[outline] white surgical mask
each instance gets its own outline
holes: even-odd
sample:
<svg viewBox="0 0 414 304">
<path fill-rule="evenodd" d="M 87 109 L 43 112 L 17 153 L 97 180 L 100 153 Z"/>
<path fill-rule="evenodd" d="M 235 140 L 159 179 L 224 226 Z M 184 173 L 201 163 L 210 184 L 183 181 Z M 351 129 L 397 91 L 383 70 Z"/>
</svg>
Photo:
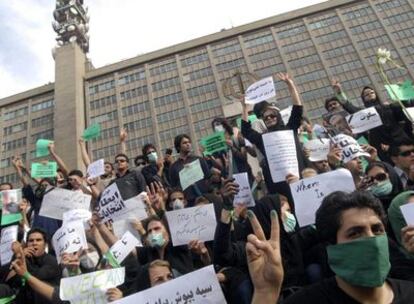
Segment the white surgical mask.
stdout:
<svg viewBox="0 0 414 304">
<path fill-rule="evenodd" d="M 185 205 L 184 207 L 184 201 L 180 199 L 175 199 L 173 202 L 172 206 L 173 210 L 184 209 Z"/>
<path fill-rule="evenodd" d="M 215 127 L 214 125 L 214 130 L 217 132 L 221 132 L 225 131 L 223 126 L 221 125 L 216 125 Z"/>
<path fill-rule="evenodd" d="M 80 257 L 80 264 L 83 268 L 88 269 L 93 269 L 98 265 L 99 259 L 99 254 L 95 251 L 91 252 L 89 252 L 84 255 Z"/>
</svg>

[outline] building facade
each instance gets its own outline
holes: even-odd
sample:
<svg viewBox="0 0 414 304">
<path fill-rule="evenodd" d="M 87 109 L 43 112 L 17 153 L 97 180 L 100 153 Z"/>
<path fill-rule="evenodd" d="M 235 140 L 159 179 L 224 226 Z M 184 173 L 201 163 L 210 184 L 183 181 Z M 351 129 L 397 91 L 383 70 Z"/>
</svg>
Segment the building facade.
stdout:
<svg viewBox="0 0 414 304">
<path fill-rule="evenodd" d="M 35 161 L 35 143 L 38 138 L 55 139 L 58 151 L 72 168 L 80 165 L 80 154 L 76 148 L 78 139 L 85 127 L 98 121 L 101 125 L 102 133 L 100 138 L 89 143 L 88 148 L 92 158 L 112 160 L 119 149 L 119 130 L 124 126 L 128 132 L 127 151 L 130 156 L 137 156 L 144 144 L 153 143 L 162 151 L 173 146 L 173 138 L 178 134 L 187 133 L 196 141 L 212 132 L 211 121 L 214 117 L 233 117 L 240 114 L 241 108 L 237 101 L 227 98 L 222 88 L 224 82 L 237 72 L 253 74 L 260 78 L 285 71 L 293 76 L 302 94 L 307 116 L 316 122 L 324 112 L 324 99 L 333 95 L 330 85 L 331 79 L 336 78 L 340 81 L 349 99 L 356 104 L 360 103 L 360 95 L 363 85 L 373 85 L 383 99 L 388 99 L 381 78 L 375 67 L 375 55 L 378 48 L 384 47 L 391 51 L 393 59 L 407 70 L 388 67 L 386 73 L 393 82 L 414 78 L 412 69 L 414 62 L 414 4 L 412 0 L 332 0 L 326 2 L 223 31 L 96 69 L 91 66 L 81 48 L 75 43 L 63 45 L 56 51 L 56 78 L 54 83 L 12 96 L 0 100 L 1 114 L 1 148 L 0 175 L 2 181 L 16 182 L 16 176 L 11 165 L 11 156 L 19 154 L 29 161 Z M 277 93 L 276 101 L 282 109 L 292 103 L 285 83 L 274 79 Z"/>
</svg>

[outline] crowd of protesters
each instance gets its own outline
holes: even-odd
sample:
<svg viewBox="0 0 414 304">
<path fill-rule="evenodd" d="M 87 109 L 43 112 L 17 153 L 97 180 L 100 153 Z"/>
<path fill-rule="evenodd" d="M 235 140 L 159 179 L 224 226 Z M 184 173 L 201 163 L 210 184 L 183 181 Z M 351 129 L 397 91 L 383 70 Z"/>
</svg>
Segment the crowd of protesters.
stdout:
<svg viewBox="0 0 414 304">
<path fill-rule="evenodd" d="M 163 155 L 153 143 L 147 143 L 139 156 L 126 154 L 125 143 L 128 134 L 123 129 L 120 135 L 120 153 L 105 162 L 105 174 L 97 178 L 90 178 L 78 168 L 68 168 L 54 148 L 59 145 L 59 139 L 49 145 L 50 156 L 59 165 L 56 178 L 34 179 L 19 156 L 14 157 L 13 164 L 20 179 L 20 185 L 0 184 L 0 191 L 22 188 L 23 197 L 20 207 L 22 219 L 19 223 L 18 241 L 12 244 L 13 256 L 11 262 L 0 267 L 0 303 L 67 303 L 59 298 L 60 278 L 121 266 L 125 267 L 125 282 L 106 291 L 107 301 L 111 302 L 185 275 L 209 265 L 214 265 L 218 281 L 228 303 L 414 303 L 414 226 L 406 222 L 400 207 L 414 202 L 414 139 L 411 122 L 399 104 L 381 100 L 373 88 L 368 85 L 361 90 L 362 108 L 348 101 L 338 81 L 332 81 L 333 93 L 325 102 L 326 113 L 318 131 L 306 117 L 300 95 L 292 77 L 280 72 L 277 77 L 287 85 L 292 99 L 292 109 L 289 120 L 284 124 L 278 105 L 263 101 L 251 107 L 241 98 L 242 111 L 241 124 L 218 117 L 211 121 L 211 132 L 224 132 L 227 149 L 207 156 L 193 151 L 193 139 L 185 134 L 177 135 L 172 144 L 174 149 L 167 149 Z M 62 225 L 62 221 L 40 215 L 43 197 L 53 187 L 82 192 L 91 196 L 90 210 L 92 214 L 86 230 L 88 249 L 72 253 L 63 253 L 58 262 L 50 240 Z M 120 265 L 113 265 L 107 255 L 108 250 L 118 239 L 110 222 L 103 222 L 96 211 L 103 191 L 115 183 L 125 200 L 143 193 L 148 218 L 131 220 L 132 226 L 140 236 L 143 246 L 135 248 Z M 299 227 L 289 184 L 342 168 L 351 171 L 356 190 L 352 192 L 335 191 L 325 197 L 316 213 L 315 224 Z M 166 211 L 213 204 L 217 219 L 214 240 L 205 242 L 195 239 L 182 246 L 173 246 Z M 273 182 L 271 170 L 278 170 L 271 166 L 262 135 L 285 130 L 293 130 L 299 176 L 287 173 L 285 181 Z M 361 134 L 354 134 L 344 117 L 374 106 L 383 124 Z M 367 140 L 361 146 L 365 154 L 343 162 L 342 149 L 331 138 L 342 133 L 358 140 L 362 136 Z M 254 208 L 232 203 L 240 188 L 231 175 L 246 172 L 255 202 Z M 180 172 L 194 161 L 199 161 L 204 178 L 182 190 L 180 182 Z M 329 150 L 325 157 L 313 160 L 305 146 L 306 140 L 329 140 Z M 79 143 L 85 168 L 92 163 L 85 142 L 80 138 Z M 248 161 L 248 156 L 258 160 L 260 171 L 254 173 Z M 247 120 L 252 111 L 258 118 L 253 122 Z"/>
</svg>

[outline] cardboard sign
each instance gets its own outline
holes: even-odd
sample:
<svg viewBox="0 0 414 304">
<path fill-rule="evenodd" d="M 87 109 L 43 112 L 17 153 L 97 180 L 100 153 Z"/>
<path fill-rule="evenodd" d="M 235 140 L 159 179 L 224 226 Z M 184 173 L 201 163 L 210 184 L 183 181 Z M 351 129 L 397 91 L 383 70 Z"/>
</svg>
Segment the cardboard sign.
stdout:
<svg viewBox="0 0 414 304">
<path fill-rule="evenodd" d="M 382 120 L 374 106 L 369 108 L 364 109 L 353 114 L 346 116 L 346 120 L 348 124 L 351 129 L 353 134 L 357 134 L 362 133 L 382 125 Z"/>
<path fill-rule="evenodd" d="M 0 256 L 1 266 L 3 266 L 11 262 L 13 255 L 12 246 L 13 242 L 17 241 L 18 231 L 18 225 L 12 225 L 14 226 L 9 226 L 2 229 L 1 233 L 0 250 Z"/>
<path fill-rule="evenodd" d="M 258 81 L 249 86 L 245 93 L 245 103 L 248 104 L 255 104 L 268 99 L 272 97 L 276 96 L 276 92 L 272 76 L 265 78 Z"/>
<path fill-rule="evenodd" d="M 84 193 L 80 191 L 74 191 L 58 188 L 54 188 L 46 193 L 43 198 L 42 203 L 39 214 L 43 216 L 61 220 L 63 219 L 63 213 L 75 209 L 82 209 L 89 210 L 90 206 L 91 196 Z"/>
<path fill-rule="evenodd" d="M 338 147 L 342 149 L 341 161 L 345 163 L 346 163 L 358 157 L 365 156 L 370 157 L 369 153 L 365 152 L 358 143 L 355 139 L 350 136 L 344 134 L 340 134 L 333 137 L 334 144 L 335 142 L 338 146 Z"/>
<path fill-rule="evenodd" d="M 12 190 L 5 190 L 0 192 L 0 203 L 2 207 L 1 224 L 2 226 L 7 225 L 11 223 L 18 222 L 23 218 L 20 211 L 20 205 L 22 198 L 22 193 L 21 189 L 14 189 Z"/>
<path fill-rule="evenodd" d="M 355 190 L 355 185 L 351 173 L 346 169 L 338 169 L 309 178 L 303 179 L 291 184 L 290 187 L 294 202 L 296 215 L 300 228 L 315 223 L 315 214 L 323 199 L 332 192 L 337 191 L 351 192 Z"/>
<path fill-rule="evenodd" d="M 217 152 L 223 151 L 227 151 L 228 149 L 223 131 L 219 132 L 215 132 L 214 134 L 201 138 L 201 145 L 203 146 L 204 150 L 203 154 L 206 156 L 211 155 Z"/>
<path fill-rule="evenodd" d="M 330 143 L 329 139 L 321 138 L 319 139 L 314 139 L 310 140 L 304 144 L 304 148 L 308 150 L 310 154 L 309 155 L 308 159 L 312 162 L 316 162 L 320 161 L 327 160 L 327 156 L 329 152 L 330 144 Z"/>
<path fill-rule="evenodd" d="M 86 129 L 84 131 L 82 137 L 85 141 L 88 141 L 92 139 L 96 138 L 100 136 L 101 128 L 99 123 L 97 123 L 90 126 Z"/>
<path fill-rule="evenodd" d="M 181 187 L 184 191 L 186 189 L 193 184 L 204 178 L 204 173 L 201 167 L 201 165 L 199 159 L 198 159 L 188 164 L 185 164 L 183 169 L 179 172 L 179 176 L 181 185 Z"/>
<path fill-rule="evenodd" d="M 170 229 L 171 237 L 174 246 L 187 245 L 191 240 L 210 241 L 214 239 L 215 228 L 217 224 L 214 208 L 215 207 L 211 204 L 201 206 L 176 210 L 166 212 L 168 223 Z"/>
<path fill-rule="evenodd" d="M 239 190 L 238 194 L 236 194 L 234 198 L 233 203 L 234 206 L 239 205 L 244 205 L 247 207 L 251 207 L 255 206 L 255 202 L 253 196 L 252 191 L 250 187 L 248 176 L 246 172 L 242 173 L 236 174 L 233 174 L 233 178 L 235 179 L 235 184 L 236 182 L 239 186 Z"/>
<path fill-rule="evenodd" d="M 137 239 L 128 231 L 122 236 L 122 238 L 115 243 L 109 250 L 114 258 L 118 264 L 121 264 L 122 262 L 135 247 L 142 247 L 142 245 L 141 241 Z"/>
<path fill-rule="evenodd" d="M 80 249 L 87 249 L 88 247 L 84 227 L 83 223 L 80 221 L 76 222 L 70 222 L 58 229 L 55 233 L 52 238 L 52 244 L 55 250 L 58 263 L 60 263 L 62 253 L 72 253 L 76 252 Z"/>
<path fill-rule="evenodd" d="M 285 177 L 290 173 L 299 176 L 299 168 L 297 158 L 295 141 L 294 140 L 294 135 L 292 130 L 286 130 L 282 131 L 277 131 L 263 134 L 263 141 L 271 175 L 274 183 L 285 181 Z"/>
<path fill-rule="evenodd" d="M 213 266 L 211 265 L 164 283 L 113 302 L 115 304 L 135 304 L 139 303 L 148 304 L 146 303 L 156 304 L 160 303 L 165 304 L 179 303 L 208 304 L 225 304 L 226 302 L 219 283 Z"/>
<path fill-rule="evenodd" d="M 36 143 L 36 157 L 41 157 L 49 155 L 49 150 L 48 148 L 49 144 L 53 142 L 52 140 L 44 139 L 38 139 Z"/>
<path fill-rule="evenodd" d="M 88 178 L 94 178 L 99 177 L 105 173 L 104 159 L 100 159 L 90 164 L 87 169 Z"/>
<path fill-rule="evenodd" d="M 34 178 L 47 178 L 52 177 L 52 178 L 57 176 L 57 169 L 58 167 L 56 162 L 49 162 L 45 163 L 32 163 L 31 166 L 31 177 Z"/>
</svg>

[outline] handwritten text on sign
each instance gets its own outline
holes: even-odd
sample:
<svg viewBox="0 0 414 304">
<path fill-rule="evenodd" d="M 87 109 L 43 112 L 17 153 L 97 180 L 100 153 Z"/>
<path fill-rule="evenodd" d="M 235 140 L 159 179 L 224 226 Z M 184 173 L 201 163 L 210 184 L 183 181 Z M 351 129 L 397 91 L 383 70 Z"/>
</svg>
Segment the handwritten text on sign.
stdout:
<svg viewBox="0 0 414 304">
<path fill-rule="evenodd" d="M 143 291 L 129 296 L 114 302 L 114 304 L 134 304 L 138 303 L 147 304 L 161 303 L 166 304 L 188 303 L 199 304 L 204 303 L 225 304 L 226 302 L 220 286 L 217 279 L 213 266 L 208 266 L 198 270 L 187 274 L 170 281 Z"/>
<path fill-rule="evenodd" d="M 286 130 L 282 131 L 278 131 L 267 133 L 262 135 L 267 158 L 273 182 L 275 183 L 285 181 L 286 175 L 290 173 L 299 176 L 299 170 L 296 151 L 296 148 L 293 131 L 291 130 Z"/>
<path fill-rule="evenodd" d="M 255 205 L 255 203 L 252 192 L 250 186 L 247 173 L 245 171 L 244 173 L 234 174 L 233 173 L 233 177 L 235 180 L 235 184 L 236 182 L 239 186 L 239 192 L 234 196 L 233 205 L 244 205 L 247 207 L 251 207 Z"/>
<path fill-rule="evenodd" d="M 61 255 L 64 253 L 71 253 L 76 252 L 80 249 L 87 249 L 87 244 L 84 227 L 82 220 L 77 222 L 72 222 L 68 223 L 60 228 L 56 231 L 52 238 L 52 243 L 56 253 L 56 258 L 60 264 Z"/>
<path fill-rule="evenodd" d="M 188 208 L 166 212 L 166 215 L 171 233 L 171 236 L 174 246 L 187 245 L 192 240 L 210 241 L 214 239 L 214 235 L 216 224 L 216 220 L 213 203 L 197 207 Z"/>
<path fill-rule="evenodd" d="M 198 159 L 188 164 L 185 164 L 183 169 L 179 172 L 180 183 L 183 190 L 187 189 L 189 186 L 195 183 L 204 178 L 204 174 L 199 159 Z"/>
<path fill-rule="evenodd" d="M 353 114 L 346 116 L 346 120 L 349 126 L 354 134 L 359 134 L 382 125 L 382 120 L 374 106 L 369 108 L 364 109 Z"/>
<path fill-rule="evenodd" d="M 134 235 L 128 231 L 122 236 L 122 238 L 115 243 L 110 249 L 110 251 L 115 259 L 118 263 L 119 264 L 123 263 L 122 262 L 135 247 L 142 247 L 142 245 L 140 241 L 134 237 Z"/>
<path fill-rule="evenodd" d="M 334 137 L 333 140 L 338 146 L 342 150 L 341 159 L 342 162 L 346 163 L 356 158 L 361 156 L 365 156 L 369 157 L 370 155 L 364 151 L 355 139 L 350 136 L 343 134 L 339 134 Z"/>
<path fill-rule="evenodd" d="M 317 161 L 327 160 L 327 156 L 329 152 L 330 144 L 329 140 L 324 138 L 313 139 L 304 144 L 304 148 L 308 150 L 309 154 L 309 155 L 308 159 L 313 162 L 319 162 Z"/>
<path fill-rule="evenodd" d="M 296 216 L 301 227 L 315 223 L 315 214 L 323 199 L 329 194 L 335 191 L 351 192 L 355 190 L 355 185 L 351 173 L 346 169 L 340 169 L 319 175 L 314 177 L 303 179 L 291 184 L 290 185 L 292 195 L 294 200 Z"/>
<path fill-rule="evenodd" d="M 246 104 L 255 104 L 268 99 L 275 96 L 276 94 L 275 88 L 272 75 L 269 77 L 265 78 L 258 81 L 249 86 L 245 93 L 245 100 Z"/>
<path fill-rule="evenodd" d="M 18 229 L 18 225 L 12 225 L 14 226 L 9 226 L 2 229 L 1 234 L 0 252 L 0 256 L 1 266 L 3 266 L 11 262 L 13 255 L 12 247 L 12 243 L 17 240 Z"/>
</svg>

